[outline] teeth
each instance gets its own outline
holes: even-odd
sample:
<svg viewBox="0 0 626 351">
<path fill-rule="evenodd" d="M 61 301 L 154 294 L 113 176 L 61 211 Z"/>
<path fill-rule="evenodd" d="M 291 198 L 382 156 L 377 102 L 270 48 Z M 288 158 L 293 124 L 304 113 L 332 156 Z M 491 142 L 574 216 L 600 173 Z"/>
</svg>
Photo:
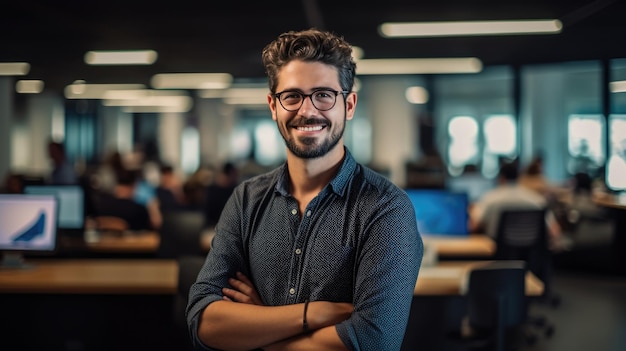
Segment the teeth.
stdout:
<svg viewBox="0 0 626 351">
<path fill-rule="evenodd" d="M 324 127 L 320 126 L 308 126 L 306 127 L 298 127 L 297 129 L 301 131 L 305 131 L 307 132 L 314 131 L 318 131 L 322 129 Z"/>
</svg>

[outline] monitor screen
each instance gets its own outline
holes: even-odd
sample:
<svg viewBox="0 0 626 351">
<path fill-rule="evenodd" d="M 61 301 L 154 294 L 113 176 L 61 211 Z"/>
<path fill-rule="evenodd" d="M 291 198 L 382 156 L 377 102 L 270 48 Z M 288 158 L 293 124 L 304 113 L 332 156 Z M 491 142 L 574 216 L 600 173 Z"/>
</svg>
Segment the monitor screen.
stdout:
<svg viewBox="0 0 626 351">
<path fill-rule="evenodd" d="M 31 185 L 24 188 L 24 194 L 45 195 L 53 195 L 57 197 L 58 201 L 58 227 L 60 230 L 69 229 L 77 229 L 81 230 L 84 228 L 85 214 L 85 198 L 83 188 L 77 185 Z"/>
<path fill-rule="evenodd" d="M 4 254 L 12 252 L 51 252 L 56 249 L 57 209 L 57 201 L 55 196 L 48 195 L 5 194 L 0 194 L 0 249 Z"/>
<path fill-rule="evenodd" d="M 434 235 L 461 236 L 468 235 L 468 195 L 464 192 L 455 192 L 439 189 L 405 189 L 414 207 L 419 232 L 424 235 Z"/>
</svg>

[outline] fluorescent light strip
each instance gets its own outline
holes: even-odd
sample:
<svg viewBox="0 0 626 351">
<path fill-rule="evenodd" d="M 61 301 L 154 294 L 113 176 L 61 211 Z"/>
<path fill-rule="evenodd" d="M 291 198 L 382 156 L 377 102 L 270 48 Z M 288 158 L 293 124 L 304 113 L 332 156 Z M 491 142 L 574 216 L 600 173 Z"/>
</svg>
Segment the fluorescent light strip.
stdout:
<svg viewBox="0 0 626 351">
<path fill-rule="evenodd" d="M 145 89 L 145 85 L 141 84 L 96 84 L 75 83 L 65 87 L 64 94 L 67 99 L 102 99 L 107 92 L 113 90 L 128 90 Z"/>
<path fill-rule="evenodd" d="M 150 65 L 154 63 L 158 56 L 157 52 L 153 50 L 121 50 L 119 51 L 90 51 L 85 54 L 84 59 L 85 63 L 92 65 Z"/>
<path fill-rule="evenodd" d="M 38 94 L 42 92 L 44 87 L 44 82 L 41 80 L 20 80 L 16 82 L 16 92 L 24 94 Z"/>
<path fill-rule="evenodd" d="M 367 59 L 357 61 L 357 75 L 380 75 L 403 74 L 438 74 L 461 73 L 479 73 L 482 69 L 482 62 L 476 58 L 432 58 L 428 59 Z"/>
<path fill-rule="evenodd" d="M 154 75 L 151 80 L 152 87 L 156 89 L 223 89 L 227 88 L 231 85 L 233 78 L 231 74 L 225 73 L 165 73 Z"/>
<path fill-rule="evenodd" d="M 550 20 L 524 20 L 502 21 L 432 22 L 414 22 L 392 23 L 384 23 L 379 26 L 379 31 L 382 36 L 387 38 L 408 37 L 430 37 L 453 36 L 492 35 L 535 34 L 555 34 L 560 32 L 562 28 L 562 23 L 558 20 L 552 19 Z"/>
<path fill-rule="evenodd" d="M 25 75 L 29 73 L 30 69 L 30 64 L 23 62 L 6 62 L 4 63 L 0 63 L 0 76 L 16 76 Z"/>
<path fill-rule="evenodd" d="M 611 93 L 621 93 L 626 92 L 626 80 L 622 80 L 624 81 L 614 81 L 609 83 L 609 85 Z"/>
<path fill-rule="evenodd" d="M 224 102 L 228 104 L 244 104 L 248 105 L 253 104 L 267 104 L 267 95 L 269 92 L 267 85 L 262 87 L 249 87 L 231 88 L 223 90 L 208 90 L 200 91 L 198 95 L 202 98 L 219 98 L 224 99 Z"/>
</svg>

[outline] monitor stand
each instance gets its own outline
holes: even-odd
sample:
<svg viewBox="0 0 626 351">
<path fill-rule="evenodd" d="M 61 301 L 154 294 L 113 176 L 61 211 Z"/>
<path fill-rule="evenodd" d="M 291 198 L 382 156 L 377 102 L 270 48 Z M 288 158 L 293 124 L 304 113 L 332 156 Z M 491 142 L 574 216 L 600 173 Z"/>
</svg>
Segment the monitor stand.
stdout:
<svg viewBox="0 0 626 351">
<path fill-rule="evenodd" d="M 4 252 L 3 255 L 2 260 L 0 263 L 0 269 L 29 269 L 34 267 L 34 265 L 26 263 L 22 254 L 15 252 Z"/>
</svg>

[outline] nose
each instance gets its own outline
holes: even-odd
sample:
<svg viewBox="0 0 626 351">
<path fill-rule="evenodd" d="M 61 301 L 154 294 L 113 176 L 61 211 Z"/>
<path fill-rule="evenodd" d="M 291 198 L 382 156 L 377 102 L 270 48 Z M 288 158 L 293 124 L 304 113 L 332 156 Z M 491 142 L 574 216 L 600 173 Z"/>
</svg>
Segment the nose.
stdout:
<svg viewBox="0 0 626 351">
<path fill-rule="evenodd" d="M 309 96 L 304 97 L 301 107 L 299 109 L 299 114 L 304 115 L 306 115 L 315 114 L 317 111 L 316 107 L 315 107 L 312 102 L 312 98 L 309 94 Z"/>
</svg>

